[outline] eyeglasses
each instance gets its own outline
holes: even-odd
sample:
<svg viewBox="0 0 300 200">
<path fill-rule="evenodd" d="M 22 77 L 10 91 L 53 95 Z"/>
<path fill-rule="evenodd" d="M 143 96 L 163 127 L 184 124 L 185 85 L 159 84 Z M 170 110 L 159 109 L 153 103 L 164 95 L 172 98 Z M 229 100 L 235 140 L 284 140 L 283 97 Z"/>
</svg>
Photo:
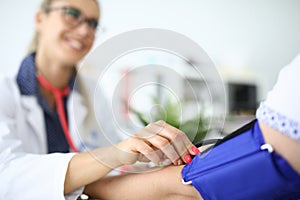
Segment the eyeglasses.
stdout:
<svg viewBox="0 0 300 200">
<path fill-rule="evenodd" d="M 77 27 L 83 23 L 87 23 L 89 27 L 90 28 L 95 31 L 97 29 L 98 25 L 98 21 L 99 20 L 90 18 L 91 19 L 86 18 L 79 9 L 72 7 L 67 6 L 63 6 L 63 7 L 54 8 L 50 8 L 46 9 L 46 13 L 48 13 L 52 11 L 62 11 L 63 16 L 65 21 L 69 26 L 73 28 Z"/>
</svg>

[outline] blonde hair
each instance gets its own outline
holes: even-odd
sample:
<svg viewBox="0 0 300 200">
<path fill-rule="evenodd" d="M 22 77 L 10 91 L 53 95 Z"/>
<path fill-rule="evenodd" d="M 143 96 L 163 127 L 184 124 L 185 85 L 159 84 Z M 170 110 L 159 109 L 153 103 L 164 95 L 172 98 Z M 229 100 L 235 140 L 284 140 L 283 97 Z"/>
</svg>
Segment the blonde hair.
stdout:
<svg viewBox="0 0 300 200">
<path fill-rule="evenodd" d="M 38 41 L 39 35 L 37 31 L 36 30 L 31 41 L 27 50 L 27 54 L 30 54 L 36 51 L 38 45 Z M 54 0 L 43 0 L 40 6 L 39 10 L 41 10 L 41 11 L 46 13 L 50 6 L 51 6 L 52 2 L 56 1 Z"/>
<path fill-rule="evenodd" d="M 36 30 L 27 49 L 26 53 L 27 55 L 32 53 L 36 51 L 37 50 L 39 34 Z M 54 1 L 58 1 L 56 0 L 43 0 L 40 6 L 39 10 L 45 13 L 48 13 L 49 11 L 49 9 Z M 94 0 L 97 4 L 99 7 L 100 8 L 99 2 L 96 0 Z"/>
</svg>

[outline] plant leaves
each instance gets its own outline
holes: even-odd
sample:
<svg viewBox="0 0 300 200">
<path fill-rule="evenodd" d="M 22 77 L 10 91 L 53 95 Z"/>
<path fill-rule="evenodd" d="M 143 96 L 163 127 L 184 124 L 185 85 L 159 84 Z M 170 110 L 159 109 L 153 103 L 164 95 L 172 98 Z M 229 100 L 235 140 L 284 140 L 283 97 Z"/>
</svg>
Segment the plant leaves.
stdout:
<svg viewBox="0 0 300 200">
<path fill-rule="evenodd" d="M 153 105 L 157 105 L 155 111 L 155 116 L 154 117 L 155 121 L 162 120 L 163 120 L 167 123 L 183 131 L 192 142 L 194 144 L 198 142 L 204 138 L 208 132 L 207 123 L 208 123 L 204 116 L 200 113 L 197 117 L 194 118 L 181 123 L 180 120 L 180 105 L 175 101 L 169 98 L 166 100 L 164 104 L 161 103 L 159 98 L 158 98 L 154 96 L 151 97 L 153 104 Z M 147 126 L 150 122 L 146 120 L 142 113 L 138 111 L 131 107 L 128 109 L 134 113 L 143 125 Z"/>
</svg>

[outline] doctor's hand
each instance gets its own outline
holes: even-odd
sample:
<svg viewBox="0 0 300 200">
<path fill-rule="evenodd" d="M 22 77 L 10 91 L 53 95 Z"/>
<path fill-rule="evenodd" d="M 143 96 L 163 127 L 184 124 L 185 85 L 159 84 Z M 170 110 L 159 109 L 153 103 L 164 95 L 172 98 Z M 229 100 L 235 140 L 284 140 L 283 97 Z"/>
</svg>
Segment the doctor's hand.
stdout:
<svg viewBox="0 0 300 200">
<path fill-rule="evenodd" d="M 148 162 L 146 161 L 151 161 L 159 166 L 163 166 L 172 164 L 177 165 L 188 163 L 192 161 L 191 155 L 196 155 L 200 153 L 200 152 L 191 142 L 188 138 L 185 133 L 161 120 L 154 123 L 151 123 L 137 133 L 116 145 L 117 153 L 117 157 L 121 165 L 122 164 L 133 164 L 137 161 Z"/>
</svg>

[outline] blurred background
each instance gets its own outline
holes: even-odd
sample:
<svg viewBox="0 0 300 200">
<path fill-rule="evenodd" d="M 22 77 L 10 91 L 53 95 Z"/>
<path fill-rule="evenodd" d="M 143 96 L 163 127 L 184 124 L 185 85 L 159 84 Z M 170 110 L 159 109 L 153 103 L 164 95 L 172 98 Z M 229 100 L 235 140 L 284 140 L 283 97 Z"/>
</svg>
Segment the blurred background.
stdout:
<svg viewBox="0 0 300 200">
<path fill-rule="evenodd" d="M 227 103 L 227 115 L 232 117 L 228 121 L 238 121 L 231 126 L 228 122 L 227 132 L 231 131 L 243 121 L 253 117 L 258 102 L 264 99 L 275 82 L 280 69 L 291 61 L 300 51 L 300 0 L 294 0 L 184 0 L 125 0 L 101 0 L 102 13 L 101 26 L 98 32 L 95 47 L 107 39 L 124 32 L 140 28 L 160 28 L 174 31 L 186 36 L 200 45 L 212 60 L 216 66 L 225 84 Z M 0 53 L 1 57 L 0 70 L 0 76 L 9 75 L 16 73 L 34 31 L 33 18 L 41 0 L 0 0 L 0 18 L 1 22 Z M 202 83 L 193 78 L 190 83 L 198 87 Z M 171 58 L 170 64 L 177 66 Z M 185 91 L 186 99 L 190 95 Z"/>
</svg>

